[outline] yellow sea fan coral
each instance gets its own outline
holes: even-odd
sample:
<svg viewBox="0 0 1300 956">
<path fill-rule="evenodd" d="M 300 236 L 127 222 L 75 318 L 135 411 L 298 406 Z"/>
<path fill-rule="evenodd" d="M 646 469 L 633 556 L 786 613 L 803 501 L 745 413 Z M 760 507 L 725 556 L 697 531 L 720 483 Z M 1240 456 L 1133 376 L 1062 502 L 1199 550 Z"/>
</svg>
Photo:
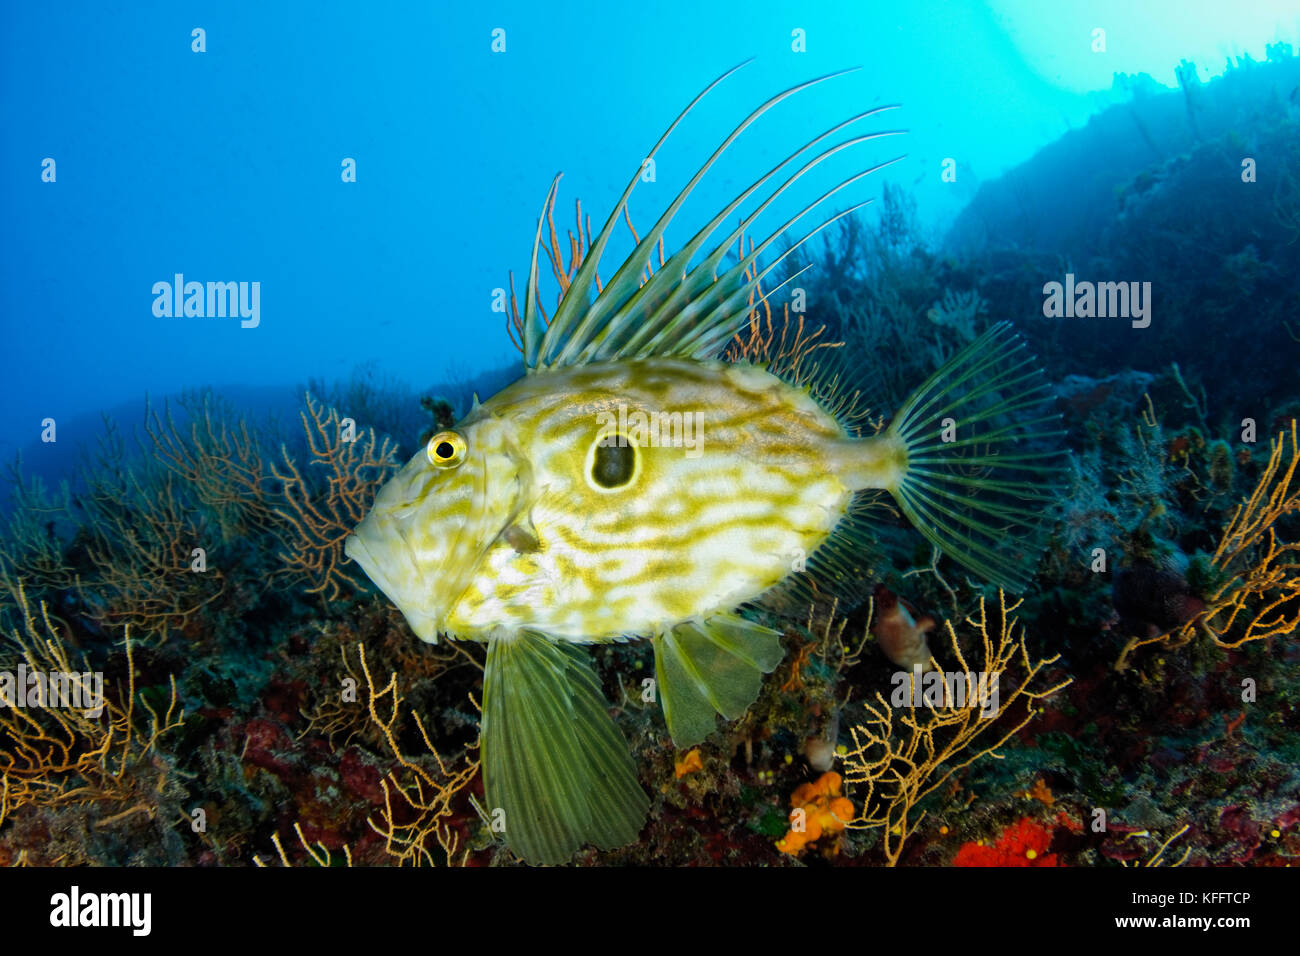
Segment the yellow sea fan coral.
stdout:
<svg viewBox="0 0 1300 956">
<path fill-rule="evenodd" d="M 1296 422 L 1290 423 L 1289 459 L 1284 466 L 1284 453 L 1288 446 L 1286 431 L 1272 441 L 1270 459 L 1251 495 L 1239 505 L 1224 529 L 1210 564 L 1221 581 L 1206 598 L 1204 610 L 1175 630 L 1150 637 L 1132 638 L 1125 646 L 1114 668 L 1121 671 L 1129 666 L 1134 650 L 1157 642 L 1170 649 L 1188 644 L 1198 633 L 1207 633 L 1216 645 L 1229 650 L 1257 640 L 1294 633 L 1300 622 L 1300 541 L 1287 542 L 1279 539 L 1276 524 L 1286 516 L 1300 516 L 1300 483 L 1296 482 L 1300 453 Z"/>
<path fill-rule="evenodd" d="M 886 864 L 896 866 L 906 841 L 919 827 L 926 814 L 916 812 L 917 805 L 963 769 L 984 756 L 998 757 L 997 751 L 1034 718 L 1037 704 L 1071 683 L 1069 677 L 1038 689 L 1040 675 L 1060 657 L 1034 660 L 1025 643 L 1025 633 L 1012 615 L 1021 603 L 1007 605 L 1005 595 L 999 591 L 999 615 L 991 621 L 982 597 L 978 613 L 965 620 L 974 629 L 976 657 L 969 664 L 951 621 L 944 621 L 951 657 L 961 674 L 989 674 L 999 691 L 981 700 L 957 701 L 946 688 L 942 702 L 931 702 L 927 693 L 918 706 L 894 707 L 877 692 L 875 703 L 865 702 L 866 720 L 850 729 L 853 745 L 844 756 L 846 786 L 861 794 L 862 810 L 849 824 L 850 829 L 882 829 Z M 1013 708 L 1024 705 L 1026 711 L 1009 724 L 999 720 Z"/>
<path fill-rule="evenodd" d="M 435 865 L 434 845 L 449 862 L 455 861 L 461 840 L 450 823 L 456 797 L 478 774 L 479 760 L 469 760 L 468 754 L 458 761 L 444 760 L 431 741 L 418 712 L 411 712 L 429 758 L 405 755 L 397 741 L 397 726 L 402 699 L 394 672 L 383 687 L 377 688 L 367 663 L 364 644 L 358 644 L 358 655 L 367 690 L 367 706 L 371 721 L 377 726 L 400 767 L 381 780 L 385 804 L 379 812 L 379 822 L 369 821 L 371 828 L 386 840 L 385 850 L 402 865 Z M 469 856 L 467 849 L 458 859 L 463 865 Z"/>
<path fill-rule="evenodd" d="M 350 438 L 338 411 L 306 395 L 306 410 L 300 414 L 311 457 L 308 468 L 323 470 L 324 489 L 304 475 L 286 449 L 282 448 L 283 472 L 272 464 L 271 472 L 283 485 L 284 505 L 275 509 L 285 528 L 281 536 L 286 549 L 280 556 L 290 570 L 308 581 L 307 593 L 322 593 L 329 602 L 341 596 L 343 584 L 356 584 L 342 565 L 346 559 L 342 545 L 365 515 L 377 491 L 397 467 L 395 443 L 387 438 L 380 439 L 372 429 L 359 430 Z"/>
<path fill-rule="evenodd" d="M 84 709 L 52 707 L 0 707 L 0 824 L 13 812 L 28 804 L 49 807 L 103 803 L 117 811 L 96 821 L 102 827 L 140 813 L 155 818 L 168 767 L 157 759 L 158 738 L 181 725 L 184 718 L 173 678 L 166 707 L 160 714 L 136 691 L 131 634 L 128 626 L 125 637 L 126 686 L 114 695 L 88 681 L 85 668 L 73 660 L 44 604 L 34 613 L 20 585 L 14 594 L 23 623 L 9 634 L 29 672 L 63 675 L 66 689 L 83 700 L 88 696 L 103 702 L 100 715 Z M 143 722 L 137 706 L 148 715 Z"/>
<path fill-rule="evenodd" d="M 183 395 L 176 403 L 187 419 L 188 428 L 178 425 L 168 403 L 161 413 L 147 403 L 144 429 L 152 443 L 154 455 L 192 490 L 196 498 L 217 515 L 223 540 L 229 541 L 247 534 L 251 529 L 272 530 L 278 522 L 273 510 L 273 498 L 270 492 L 271 477 L 265 467 L 260 436 L 226 404 L 207 391 Z"/>
</svg>

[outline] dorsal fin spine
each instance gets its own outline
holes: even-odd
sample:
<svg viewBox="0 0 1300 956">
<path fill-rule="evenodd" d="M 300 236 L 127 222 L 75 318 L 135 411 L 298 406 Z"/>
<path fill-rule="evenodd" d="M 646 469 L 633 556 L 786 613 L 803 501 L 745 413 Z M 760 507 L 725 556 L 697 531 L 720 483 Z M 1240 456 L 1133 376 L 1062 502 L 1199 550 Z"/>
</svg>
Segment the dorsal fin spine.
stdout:
<svg viewBox="0 0 1300 956">
<path fill-rule="evenodd" d="M 540 318 L 538 251 L 541 244 L 542 227 L 546 216 L 546 212 L 551 206 L 562 174 L 557 173 L 549 190 L 542 214 L 539 218 L 532 252 L 529 275 L 526 291 L 522 334 L 524 362 L 527 371 L 535 368 L 537 355 L 545 336 L 545 331 Z"/>
<path fill-rule="evenodd" d="M 878 132 L 850 139 L 822 153 L 789 178 L 752 212 L 695 267 L 688 270 L 690 261 L 727 217 L 782 169 L 816 144 L 855 122 L 894 107 L 884 106 L 868 110 L 838 124 L 806 143 L 798 150 L 780 162 L 726 206 L 669 260 L 663 268 L 669 276 L 680 270 L 683 279 L 669 291 L 648 321 L 627 329 L 631 333 L 626 341 L 617 343 L 622 349 L 633 353 L 660 333 L 667 322 L 664 317 L 686 297 L 695 284 L 689 280 L 697 275 L 709 275 L 710 282 L 715 280 L 717 267 L 730 247 L 765 209 L 804 173 L 839 151 L 867 140 L 897 133 L 893 131 Z M 618 311 L 630 310 L 640 297 L 647 294 L 648 283 L 640 288 Z"/>
<path fill-rule="evenodd" d="M 640 289 L 640 278 L 645 266 L 669 223 L 702 178 L 741 133 L 772 107 L 802 90 L 841 74 L 833 73 L 797 85 L 774 96 L 749 114 L 723 141 L 677 196 L 617 271 L 600 297 L 590 307 L 567 338 L 561 351 L 554 361 L 559 364 L 568 364 L 573 360 L 595 326 L 612 310 L 616 312 L 622 304 L 619 290 L 626 287 L 632 295 L 631 283 L 636 283 Z M 639 176 L 639 172 L 620 204 L 624 203 Z"/>
<path fill-rule="evenodd" d="M 585 257 L 552 321 L 552 325 L 561 328 L 573 319 L 573 314 L 586 299 L 594 282 L 600 259 L 611 236 L 619 215 L 640 178 L 642 168 L 638 168 Z M 671 133 L 700 100 L 719 84 L 751 61 L 746 60 L 725 72 L 705 87 L 677 117 L 665 131 L 647 155 L 646 159 L 653 158 Z M 538 367 L 551 364 L 547 356 L 538 354 L 535 363 Z"/>
</svg>

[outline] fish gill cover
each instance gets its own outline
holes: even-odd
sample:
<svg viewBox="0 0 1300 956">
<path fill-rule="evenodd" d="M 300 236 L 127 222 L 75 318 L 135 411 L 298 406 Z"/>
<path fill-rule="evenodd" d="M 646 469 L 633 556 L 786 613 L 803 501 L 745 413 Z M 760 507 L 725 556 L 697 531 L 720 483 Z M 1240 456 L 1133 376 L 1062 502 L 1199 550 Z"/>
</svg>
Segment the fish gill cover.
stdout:
<svg viewBox="0 0 1300 956">
<path fill-rule="evenodd" d="M 806 24 L 768 10 L 652 89 L 635 72 L 547 99 L 536 72 L 579 48 L 578 13 L 439 20 L 473 54 L 430 74 L 393 11 L 365 19 L 348 45 L 331 17 L 304 35 L 239 8 L 191 25 L 139 12 L 144 65 L 125 66 L 80 24 L 7 11 L 6 46 L 68 44 L 86 55 L 52 110 L 33 115 L 17 67 L 7 67 L 5 340 L 15 372 L 5 383 L 8 500 L 0 522 L 0 864 L 333 865 L 1287 866 L 1300 856 L 1296 628 L 1300 620 L 1300 59 L 1280 33 L 1212 75 L 1201 64 L 1117 56 L 1095 81 L 1118 36 L 1141 48 L 1141 18 L 1042 32 L 1015 58 L 991 12 L 919 4 L 912 26 L 965 17 L 983 82 L 1024 94 L 1018 118 L 988 106 L 975 127 L 916 70 L 859 69 L 831 25 L 866 19 L 854 9 L 810 11 Z M 92 89 L 116 64 L 146 113 L 171 95 L 144 82 L 153 67 L 180 83 L 192 117 L 216 110 L 259 135 L 171 140 L 159 126 L 106 131 Z M 250 79 L 250 68 L 272 48 L 308 70 Z M 65 285 L 101 291 L 92 324 L 75 315 Z M 1044 50 L 1095 71 L 1044 79 Z M 331 111 L 310 85 L 331 75 L 346 88 Z M 1005 5 L 1021 36 L 1048 14 Z M 129 202 L 113 193 L 130 142 Z M 378 85 L 337 79 L 361 68 L 380 70 Z M 653 47 L 624 30 L 622 54 Z"/>
</svg>

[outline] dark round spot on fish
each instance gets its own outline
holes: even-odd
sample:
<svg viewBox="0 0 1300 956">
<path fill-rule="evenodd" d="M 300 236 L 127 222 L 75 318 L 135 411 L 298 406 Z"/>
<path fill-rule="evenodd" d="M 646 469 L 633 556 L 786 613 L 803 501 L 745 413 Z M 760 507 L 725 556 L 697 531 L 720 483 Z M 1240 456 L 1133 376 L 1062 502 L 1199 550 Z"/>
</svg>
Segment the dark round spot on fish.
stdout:
<svg viewBox="0 0 1300 956">
<path fill-rule="evenodd" d="M 596 447 L 592 468 L 592 478 L 600 487 L 611 488 L 621 487 L 631 481 L 635 467 L 635 447 L 624 442 L 617 442 L 608 444 L 602 443 Z"/>
<path fill-rule="evenodd" d="M 445 441 L 439 443 L 435 449 L 435 453 L 439 459 L 449 459 L 454 456 L 455 450 L 451 443 Z"/>
</svg>

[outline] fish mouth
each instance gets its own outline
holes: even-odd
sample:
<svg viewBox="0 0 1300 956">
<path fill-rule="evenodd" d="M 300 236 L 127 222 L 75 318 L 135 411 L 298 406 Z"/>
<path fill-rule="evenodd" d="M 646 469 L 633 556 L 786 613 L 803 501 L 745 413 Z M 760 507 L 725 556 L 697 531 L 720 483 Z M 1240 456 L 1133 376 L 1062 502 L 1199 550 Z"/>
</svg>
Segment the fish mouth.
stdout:
<svg viewBox="0 0 1300 956">
<path fill-rule="evenodd" d="M 374 584 L 401 610 L 417 637 L 427 642 L 436 643 L 441 623 L 439 617 L 420 608 L 419 574 L 408 545 L 398 526 L 391 522 L 382 522 L 389 527 L 379 527 L 383 517 L 373 513 L 362 521 L 344 543 L 344 553 L 357 563 Z M 400 542 L 397 548 L 405 552 L 405 561 L 393 561 L 394 545 Z M 406 581 L 394 576 L 392 571 L 401 569 L 406 564 Z M 376 549 L 388 557 L 388 561 L 382 561 L 376 555 Z"/>
</svg>

